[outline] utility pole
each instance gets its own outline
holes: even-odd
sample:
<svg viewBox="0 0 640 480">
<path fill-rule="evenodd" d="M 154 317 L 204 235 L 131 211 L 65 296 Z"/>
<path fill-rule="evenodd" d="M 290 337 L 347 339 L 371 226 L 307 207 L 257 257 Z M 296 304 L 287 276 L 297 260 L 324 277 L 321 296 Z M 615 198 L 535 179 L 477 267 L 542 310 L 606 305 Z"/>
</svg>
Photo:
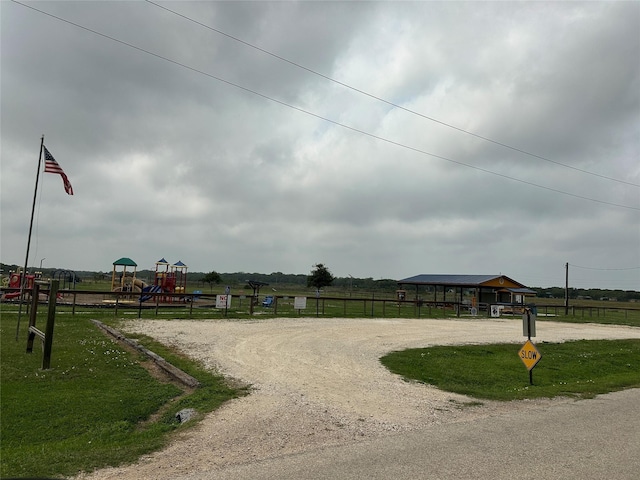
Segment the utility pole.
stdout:
<svg viewBox="0 0 640 480">
<path fill-rule="evenodd" d="M 569 311 L 569 289 L 568 285 L 569 266 L 568 261 L 565 265 L 565 315 L 567 315 L 568 317 Z"/>
</svg>

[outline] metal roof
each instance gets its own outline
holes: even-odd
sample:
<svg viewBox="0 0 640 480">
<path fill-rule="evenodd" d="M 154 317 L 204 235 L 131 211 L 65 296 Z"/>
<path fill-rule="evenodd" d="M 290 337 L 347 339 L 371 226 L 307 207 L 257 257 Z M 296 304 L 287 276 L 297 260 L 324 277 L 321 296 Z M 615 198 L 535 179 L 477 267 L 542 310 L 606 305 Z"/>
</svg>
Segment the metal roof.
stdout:
<svg viewBox="0 0 640 480">
<path fill-rule="evenodd" d="M 467 275 L 445 274 L 421 274 L 415 276 L 406 278 L 398 281 L 397 284 L 430 285 L 465 286 L 470 287 L 481 286 L 488 282 L 504 280 L 504 283 L 517 285 L 524 288 L 525 286 L 503 275 Z M 507 288 L 509 285 L 505 285 Z"/>
<path fill-rule="evenodd" d="M 507 288 L 504 290 L 506 290 L 513 293 L 522 294 L 536 294 L 537 292 L 528 288 Z"/>
</svg>

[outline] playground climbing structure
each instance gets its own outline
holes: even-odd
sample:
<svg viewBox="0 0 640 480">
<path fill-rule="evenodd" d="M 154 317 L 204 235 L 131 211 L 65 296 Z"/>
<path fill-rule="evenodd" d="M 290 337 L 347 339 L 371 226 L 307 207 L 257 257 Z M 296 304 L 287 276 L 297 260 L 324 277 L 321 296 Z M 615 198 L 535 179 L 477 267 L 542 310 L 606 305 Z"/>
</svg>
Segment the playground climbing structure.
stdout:
<svg viewBox="0 0 640 480">
<path fill-rule="evenodd" d="M 176 300 L 173 294 L 182 294 L 186 293 L 187 272 L 188 267 L 183 262 L 179 261 L 172 265 L 163 258 L 156 262 L 154 281 L 154 285 L 161 288 L 161 291 L 173 295 L 161 296 L 160 302 L 171 303 Z"/>
</svg>

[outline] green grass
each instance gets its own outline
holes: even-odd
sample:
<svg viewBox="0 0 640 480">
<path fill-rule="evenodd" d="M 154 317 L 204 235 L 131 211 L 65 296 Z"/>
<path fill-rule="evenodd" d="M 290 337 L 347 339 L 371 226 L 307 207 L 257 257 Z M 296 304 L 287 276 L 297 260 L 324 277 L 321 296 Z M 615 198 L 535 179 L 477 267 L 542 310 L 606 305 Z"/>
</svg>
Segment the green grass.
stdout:
<svg viewBox="0 0 640 480">
<path fill-rule="evenodd" d="M 96 328 L 87 317 L 60 313 L 56 318 L 51 369 L 41 370 L 42 356 L 41 342 L 36 338 L 33 354 L 26 354 L 26 325 L 29 321 L 23 314 L 20 339 L 15 340 L 16 308 L 2 305 L 0 312 L 0 369 L 1 379 L 0 402 L 1 477 L 39 477 L 66 476 L 107 466 L 133 462 L 141 455 L 161 448 L 167 440 L 169 433 L 179 428 L 188 428 L 190 424 L 180 425 L 174 417 L 181 408 L 192 407 L 202 414 L 212 410 L 223 402 L 242 393 L 227 386 L 222 378 L 209 373 L 202 367 L 165 348 L 157 352 L 198 379 L 203 385 L 187 396 L 175 385 L 156 381 L 141 364 L 142 356 L 127 351 Z M 104 321 L 100 311 L 91 316 Z M 45 317 L 38 320 L 40 328 L 44 328 Z"/>
<path fill-rule="evenodd" d="M 590 398 L 596 395 L 628 388 L 640 387 L 640 340 L 605 340 L 585 341 L 558 343 L 543 343 L 536 346 L 543 357 L 533 370 L 533 385 L 529 385 L 529 373 L 518 356 L 519 344 L 505 344 L 450 346 L 441 346 L 393 352 L 381 358 L 381 362 L 392 372 L 411 380 L 433 385 L 441 389 L 477 398 L 506 401 L 530 398 L 566 396 Z"/>
<path fill-rule="evenodd" d="M 540 316 L 536 317 L 540 321 L 558 321 L 570 323 L 588 323 L 611 324 L 633 326 L 640 327 L 640 310 L 605 308 L 576 307 L 570 309 L 569 315 L 565 315 L 563 307 L 558 310 L 557 316 L 544 317 Z M 538 313 L 544 311 L 544 307 L 538 307 Z"/>
</svg>

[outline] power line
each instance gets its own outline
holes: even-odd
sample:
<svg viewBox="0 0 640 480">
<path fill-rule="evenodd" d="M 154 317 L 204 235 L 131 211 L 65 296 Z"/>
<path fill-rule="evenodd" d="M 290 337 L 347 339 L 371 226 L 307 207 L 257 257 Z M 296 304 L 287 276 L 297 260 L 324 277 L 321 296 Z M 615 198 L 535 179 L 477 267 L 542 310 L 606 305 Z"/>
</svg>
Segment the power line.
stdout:
<svg viewBox="0 0 640 480">
<path fill-rule="evenodd" d="M 282 61 L 337 84 L 386 104 L 393 107 L 474 137 L 517 152 L 532 157 L 589 175 L 616 182 L 640 188 L 640 184 L 634 183 L 585 170 L 550 159 L 501 142 L 464 129 L 418 112 L 357 88 L 326 75 L 255 45 L 175 11 L 150 0 L 145 0 L 149 3 L 155 6 L 173 14 L 247 46 Z"/>
<path fill-rule="evenodd" d="M 577 279 L 573 274 L 571 280 L 572 288 L 592 289 L 595 282 L 600 280 L 595 280 L 601 275 L 595 272 L 620 272 L 616 274 L 615 278 L 609 278 L 607 282 L 609 289 L 636 290 L 638 285 L 639 278 L 631 279 L 628 272 L 636 270 L 640 270 L 640 266 L 636 267 L 616 268 L 606 268 L 581 266 L 568 263 L 564 264 L 567 268 L 565 277 L 568 281 L 569 267 L 576 269 L 586 270 L 594 272 L 586 277 L 579 275 Z"/>
<path fill-rule="evenodd" d="M 640 266 L 635 267 L 619 268 L 603 268 L 589 267 L 576 265 L 572 264 L 567 264 L 572 267 L 584 269 L 602 271 L 625 271 L 636 270 L 640 270 Z"/>
<path fill-rule="evenodd" d="M 208 77 L 273 102 L 354 132 L 418 153 L 447 161 L 452 163 L 506 179 L 568 196 L 601 204 L 638 211 L 640 211 L 640 207 L 625 205 L 592 198 L 545 186 L 479 167 L 403 144 L 357 128 L 347 125 L 266 95 L 246 87 L 237 84 L 230 81 L 145 49 L 87 27 L 15 0 L 11 0 L 15 3 L 76 27 L 128 47 L 181 67 Z"/>
</svg>

